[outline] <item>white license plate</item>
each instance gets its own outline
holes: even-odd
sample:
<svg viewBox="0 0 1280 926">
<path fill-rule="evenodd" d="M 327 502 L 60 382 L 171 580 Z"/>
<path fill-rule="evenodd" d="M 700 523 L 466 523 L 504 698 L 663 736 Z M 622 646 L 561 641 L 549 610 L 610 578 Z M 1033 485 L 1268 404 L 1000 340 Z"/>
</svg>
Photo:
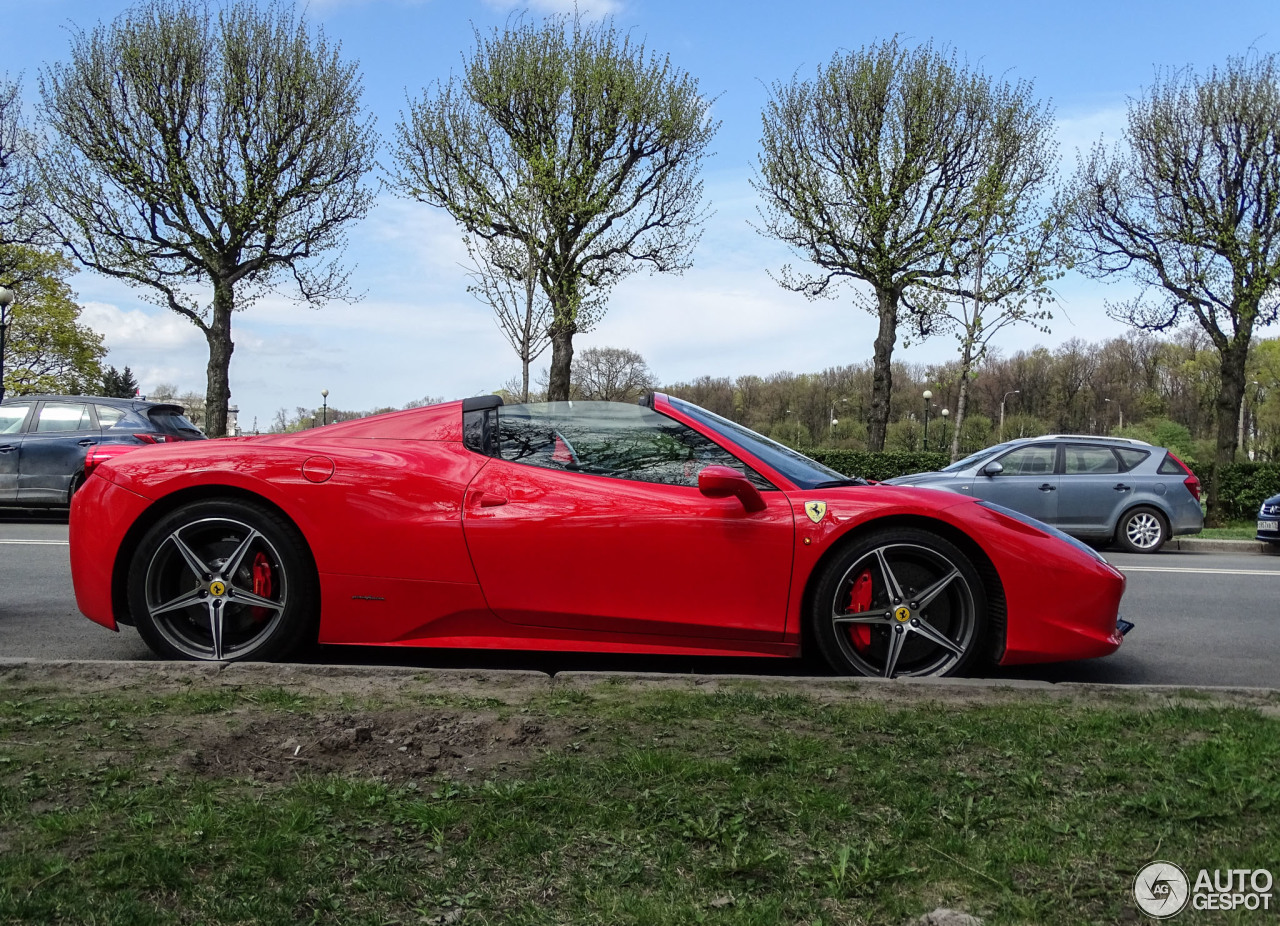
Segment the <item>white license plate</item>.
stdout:
<svg viewBox="0 0 1280 926">
<path fill-rule="evenodd" d="M 1258 532 L 1274 532 L 1280 529 L 1280 522 L 1272 520 L 1259 520 L 1257 523 L 1257 528 Z"/>
</svg>

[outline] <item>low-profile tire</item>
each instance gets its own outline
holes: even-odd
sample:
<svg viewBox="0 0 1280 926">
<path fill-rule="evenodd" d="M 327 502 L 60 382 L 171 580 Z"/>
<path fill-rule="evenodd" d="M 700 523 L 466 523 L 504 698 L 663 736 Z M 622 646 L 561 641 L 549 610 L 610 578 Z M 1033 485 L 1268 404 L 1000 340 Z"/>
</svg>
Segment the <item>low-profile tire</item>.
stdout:
<svg viewBox="0 0 1280 926">
<path fill-rule="evenodd" d="M 211 661 L 273 660 L 285 657 L 316 637 L 318 592 L 315 571 L 301 534 L 289 521 L 264 507 L 237 500 L 209 500 L 190 503 L 167 514 L 147 531 L 135 552 L 128 572 L 128 598 L 131 615 L 143 640 L 164 658 Z"/>
<path fill-rule="evenodd" d="M 1155 553 L 1162 547 L 1169 537 L 1169 528 L 1162 514 L 1154 508 L 1142 506 L 1127 511 L 1121 518 L 1117 526 L 1115 542 L 1123 551 L 1131 553 Z"/>
<path fill-rule="evenodd" d="M 853 542 L 829 563 L 815 590 L 811 615 L 814 638 L 824 659 L 839 674 L 890 677 L 955 675 L 981 663 L 987 624 L 985 587 L 968 557 L 950 541 L 924 529 L 901 528 L 876 531 Z"/>
</svg>

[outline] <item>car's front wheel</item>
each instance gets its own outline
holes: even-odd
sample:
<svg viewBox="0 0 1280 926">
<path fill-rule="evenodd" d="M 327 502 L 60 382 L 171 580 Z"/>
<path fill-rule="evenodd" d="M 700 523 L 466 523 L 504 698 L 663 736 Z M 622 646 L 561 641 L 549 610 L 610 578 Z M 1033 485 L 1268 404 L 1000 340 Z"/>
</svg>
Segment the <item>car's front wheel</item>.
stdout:
<svg viewBox="0 0 1280 926">
<path fill-rule="evenodd" d="M 1159 550 L 1168 539 L 1169 531 L 1163 516 L 1157 510 L 1147 507 L 1139 507 L 1126 512 L 1117 526 L 1116 542 L 1124 551 L 1132 553 L 1153 553 Z"/>
<path fill-rule="evenodd" d="M 886 677 L 954 675 L 974 665 L 979 659 L 986 627 L 986 594 L 980 578 L 968 557 L 948 540 L 925 530 L 904 528 L 879 531 L 865 536 L 844 550 L 828 567 L 815 592 L 811 617 L 817 646 L 833 669 L 839 673 Z"/>
<path fill-rule="evenodd" d="M 268 660 L 284 657 L 314 637 L 318 598 L 314 570 L 301 536 L 293 525 L 271 510 L 237 500 L 208 500 L 182 506 L 160 519 L 144 536 L 133 557 L 128 577 L 128 603 L 139 633 L 153 650 L 165 658 L 217 661 Z"/>
</svg>

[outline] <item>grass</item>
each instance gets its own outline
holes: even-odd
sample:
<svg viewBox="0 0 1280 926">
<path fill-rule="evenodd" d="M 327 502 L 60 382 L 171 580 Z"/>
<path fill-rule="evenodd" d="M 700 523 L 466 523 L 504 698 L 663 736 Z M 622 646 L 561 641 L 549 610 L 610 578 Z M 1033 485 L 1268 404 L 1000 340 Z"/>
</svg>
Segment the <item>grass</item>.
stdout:
<svg viewBox="0 0 1280 926">
<path fill-rule="evenodd" d="M 1257 520 L 1234 522 L 1221 527 L 1207 527 L 1197 534 L 1192 536 L 1205 539 L 1228 539 L 1251 540 L 1256 539 L 1257 529 Z"/>
<path fill-rule="evenodd" d="M 586 691 L 555 691 L 495 709 L 565 734 L 524 763 L 476 776 L 399 777 L 301 773 L 276 782 L 220 775 L 209 764 L 193 769 L 178 761 L 186 731 L 210 724 L 239 728 L 331 710 L 360 712 L 361 704 L 275 689 L 74 697 L 16 691 L 0 704 L 0 923 L 264 923 L 437 924 L 901 923 L 941 905 L 965 909 L 992 923 L 1114 923 L 1134 916 L 1129 887 L 1137 868 L 1159 857 L 1187 867 L 1265 867 L 1280 856 L 1280 720 L 1256 710 L 1197 700 L 1084 703 L 1031 694 L 1021 700 L 968 706 L 768 695 L 745 686 L 715 693 L 603 684 Z M 1232 915 L 1187 909 L 1179 922 L 1233 922 Z"/>
</svg>

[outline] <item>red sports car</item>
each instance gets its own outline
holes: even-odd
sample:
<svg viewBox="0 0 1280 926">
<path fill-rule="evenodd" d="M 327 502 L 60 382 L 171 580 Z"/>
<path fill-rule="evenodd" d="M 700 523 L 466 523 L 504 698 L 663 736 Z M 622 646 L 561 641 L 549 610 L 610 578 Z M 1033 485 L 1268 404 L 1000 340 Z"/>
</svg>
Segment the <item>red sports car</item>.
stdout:
<svg viewBox="0 0 1280 926">
<path fill-rule="evenodd" d="M 999 506 L 943 491 L 869 484 L 839 474 L 752 431 L 680 399 L 654 394 L 638 405 L 576 401 L 509 406 L 493 395 L 351 421 L 299 433 L 142 448 L 98 465 L 74 500 L 69 532 L 77 605 L 90 619 L 112 629 L 128 622 L 163 657 L 206 660 L 279 659 L 307 642 L 643 653 L 792 656 L 814 646 L 838 673 L 891 676 L 956 674 L 983 666 L 1096 657 L 1114 652 L 1128 626 L 1116 616 L 1126 579 L 1095 551 L 1047 526 Z"/>
</svg>

